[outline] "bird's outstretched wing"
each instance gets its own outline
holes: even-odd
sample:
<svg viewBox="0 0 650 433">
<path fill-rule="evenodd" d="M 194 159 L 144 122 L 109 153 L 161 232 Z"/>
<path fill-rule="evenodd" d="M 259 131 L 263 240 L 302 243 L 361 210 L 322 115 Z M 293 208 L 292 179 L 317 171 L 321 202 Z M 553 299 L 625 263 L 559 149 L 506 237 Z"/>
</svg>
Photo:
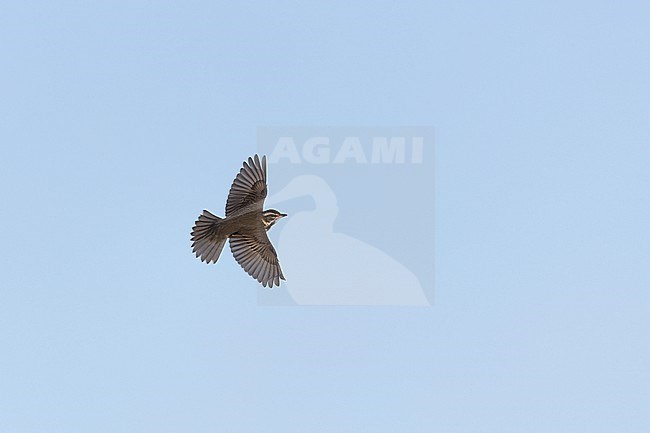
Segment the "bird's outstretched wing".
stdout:
<svg viewBox="0 0 650 433">
<path fill-rule="evenodd" d="M 263 202 L 267 195 L 266 156 L 263 156 L 261 161 L 257 154 L 253 158 L 249 157 L 247 163 L 246 160 L 233 182 L 227 200 L 225 213 L 226 217 L 246 208 L 252 211 L 257 211 L 261 212 L 263 208 Z"/>
<path fill-rule="evenodd" d="M 285 278 L 280 267 L 276 252 L 269 239 L 261 223 L 259 228 L 243 233 L 234 234 L 230 239 L 230 247 L 235 259 L 246 272 L 264 286 L 273 287 L 273 285 L 280 286 L 280 279 L 285 280 Z"/>
</svg>

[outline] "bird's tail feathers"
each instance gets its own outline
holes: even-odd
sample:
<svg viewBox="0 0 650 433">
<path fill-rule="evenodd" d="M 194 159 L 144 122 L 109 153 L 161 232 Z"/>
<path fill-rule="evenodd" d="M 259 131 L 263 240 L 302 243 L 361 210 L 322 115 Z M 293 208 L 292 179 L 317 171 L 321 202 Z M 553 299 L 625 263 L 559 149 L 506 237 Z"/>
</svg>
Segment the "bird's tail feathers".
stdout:
<svg viewBox="0 0 650 433">
<path fill-rule="evenodd" d="M 216 263 L 227 240 L 221 233 L 220 227 L 223 219 L 210 213 L 209 211 L 204 210 L 195 223 L 191 233 L 192 247 L 193 251 L 201 260 L 207 263 Z"/>
</svg>

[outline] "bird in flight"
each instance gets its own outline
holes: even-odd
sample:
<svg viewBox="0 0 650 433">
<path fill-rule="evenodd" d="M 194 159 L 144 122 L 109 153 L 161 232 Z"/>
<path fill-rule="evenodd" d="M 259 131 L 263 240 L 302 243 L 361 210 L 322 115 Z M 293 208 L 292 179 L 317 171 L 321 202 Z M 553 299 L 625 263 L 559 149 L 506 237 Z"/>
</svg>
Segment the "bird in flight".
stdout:
<svg viewBox="0 0 650 433">
<path fill-rule="evenodd" d="M 280 280 L 285 280 L 276 252 L 266 233 L 277 221 L 287 215 L 273 209 L 263 210 L 264 201 L 267 195 L 267 180 L 266 155 L 261 159 L 256 155 L 243 162 L 243 166 L 233 181 L 226 203 L 225 218 L 218 217 L 206 210 L 199 216 L 191 232 L 192 249 L 196 257 L 209 264 L 216 263 L 225 244 L 226 240 L 230 239 L 230 247 L 235 259 L 246 272 L 265 287 L 280 286 Z"/>
</svg>

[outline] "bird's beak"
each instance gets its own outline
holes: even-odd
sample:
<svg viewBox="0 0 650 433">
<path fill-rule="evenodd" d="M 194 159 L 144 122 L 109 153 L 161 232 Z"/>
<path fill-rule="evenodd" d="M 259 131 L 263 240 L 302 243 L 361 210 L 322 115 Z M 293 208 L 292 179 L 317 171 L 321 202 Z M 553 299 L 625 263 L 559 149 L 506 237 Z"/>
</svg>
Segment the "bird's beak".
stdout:
<svg viewBox="0 0 650 433">
<path fill-rule="evenodd" d="M 287 216 L 287 214 L 280 214 L 281 219 L 282 218 Z"/>
</svg>

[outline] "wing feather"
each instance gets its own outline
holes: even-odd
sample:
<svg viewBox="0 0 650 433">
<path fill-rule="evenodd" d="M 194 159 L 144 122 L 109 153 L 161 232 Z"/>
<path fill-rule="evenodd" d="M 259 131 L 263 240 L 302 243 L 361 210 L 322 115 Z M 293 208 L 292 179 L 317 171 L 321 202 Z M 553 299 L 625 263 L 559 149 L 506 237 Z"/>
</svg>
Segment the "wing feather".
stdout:
<svg viewBox="0 0 650 433">
<path fill-rule="evenodd" d="M 230 247 L 235 259 L 246 272 L 264 286 L 273 287 L 273 285 L 280 286 L 280 280 L 286 280 L 282 272 L 276 252 L 269 239 L 261 223 L 258 228 L 246 233 L 240 233 L 235 235 L 230 238 Z"/>
<path fill-rule="evenodd" d="M 266 156 L 263 156 L 261 160 L 257 154 L 244 162 L 242 167 L 233 182 L 227 199 L 225 215 L 228 216 L 247 208 L 253 211 L 262 211 L 264 199 L 267 195 Z"/>
</svg>

